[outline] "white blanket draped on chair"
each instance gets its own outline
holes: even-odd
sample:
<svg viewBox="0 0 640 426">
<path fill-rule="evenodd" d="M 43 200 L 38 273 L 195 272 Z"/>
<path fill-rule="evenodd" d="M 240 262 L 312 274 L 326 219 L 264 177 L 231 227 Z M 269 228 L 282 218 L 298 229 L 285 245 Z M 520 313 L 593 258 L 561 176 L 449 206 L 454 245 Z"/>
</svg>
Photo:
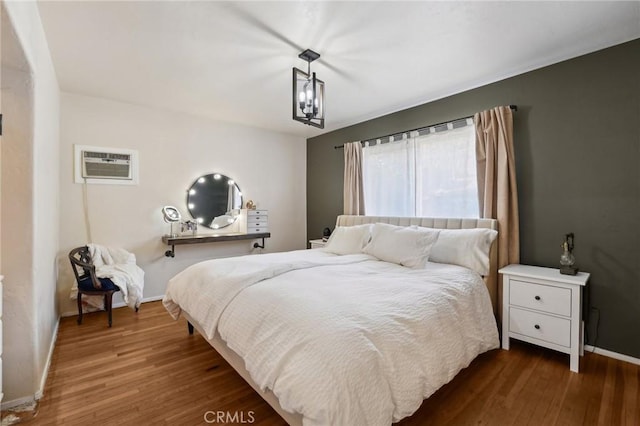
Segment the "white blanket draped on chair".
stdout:
<svg viewBox="0 0 640 426">
<path fill-rule="evenodd" d="M 99 278 L 110 278 L 115 285 L 119 287 L 123 297 L 124 302 L 132 309 L 138 308 L 143 298 L 144 278 L 144 272 L 136 263 L 136 258 L 134 254 L 120 248 L 111 248 L 96 244 L 88 244 L 89 249 L 92 261 L 96 269 L 96 276 Z M 104 300 L 102 296 L 89 296 L 85 295 L 82 300 L 88 305 L 95 308 L 103 309 L 104 305 Z M 77 299 L 77 283 L 74 283 L 71 293 L 71 299 Z"/>
</svg>

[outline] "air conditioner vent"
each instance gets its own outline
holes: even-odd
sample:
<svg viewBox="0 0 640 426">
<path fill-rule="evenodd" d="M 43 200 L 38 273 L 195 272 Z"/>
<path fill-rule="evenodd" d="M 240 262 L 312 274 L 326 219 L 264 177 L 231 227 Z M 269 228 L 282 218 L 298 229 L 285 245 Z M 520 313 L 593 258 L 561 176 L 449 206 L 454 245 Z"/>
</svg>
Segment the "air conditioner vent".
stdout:
<svg viewBox="0 0 640 426">
<path fill-rule="evenodd" d="M 91 151 L 83 151 L 83 167 L 82 174 L 83 178 L 123 179 L 131 179 L 131 155 L 127 154 L 99 152 Z"/>
<path fill-rule="evenodd" d="M 137 151 L 121 149 L 81 146 L 75 145 L 76 157 L 76 182 L 84 183 L 137 184 Z"/>
</svg>

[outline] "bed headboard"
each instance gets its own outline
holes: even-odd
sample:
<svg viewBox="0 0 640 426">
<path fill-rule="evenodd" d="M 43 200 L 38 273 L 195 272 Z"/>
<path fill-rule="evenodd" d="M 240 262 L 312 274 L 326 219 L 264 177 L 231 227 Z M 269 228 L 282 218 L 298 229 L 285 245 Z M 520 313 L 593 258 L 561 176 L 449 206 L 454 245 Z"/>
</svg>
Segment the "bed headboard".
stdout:
<svg viewBox="0 0 640 426">
<path fill-rule="evenodd" d="M 385 223 L 400 226 L 413 226 L 411 225 L 440 229 L 459 229 L 486 228 L 498 231 L 498 221 L 494 219 L 449 218 L 398 217 L 382 216 L 369 216 L 341 215 L 337 217 L 336 226 L 351 226 L 372 223 Z M 490 250 L 490 274 L 484 278 L 485 283 L 489 292 L 495 315 L 499 313 L 497 253 L 498 238 L 496 238 Z"/>
</svg>

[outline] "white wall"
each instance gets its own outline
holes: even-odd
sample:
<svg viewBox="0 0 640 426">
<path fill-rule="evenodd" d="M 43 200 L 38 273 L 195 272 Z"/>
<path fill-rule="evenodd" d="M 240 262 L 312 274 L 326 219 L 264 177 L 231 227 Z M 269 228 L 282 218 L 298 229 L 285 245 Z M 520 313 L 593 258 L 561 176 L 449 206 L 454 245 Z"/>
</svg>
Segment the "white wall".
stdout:
<svg viewBox="0 0 640 426">
<path fill-rule="evenodd" d="M 3 109 L 7 105 L 7 115 L 3 118 L 7 133 L 3 136 L 2 157 L 2 271 L 5 275 L 4 286 L 4 324 L 3 387 L 6 405 L 40 397 L 47 374 L 47 363 L 55 336 L 58 315 L 55 302 L 56 274 L 56 257 L 58 252 L 59 192 L 59 89 L 37 7 L 36 2 L 3 2 L 5 16 L 3 20 L 3 37 L 8 24 L 14 33 L 9 53 L 2 51 L 3 67 L 11 69 L 6 78 L 12 87 L 8 100 L 4 90 L 5 76 L 3 72 Z M 16 56 L 22 56 L 28 65 L 22 68 L 16 60 Z M 5 67 L 5 59 L 10 64 Z"/>
<path fill-rule="evenodd" d="M 34 318 L 32 265 L 33 207 L 32 201 L 33 185 L 32 157 L 33 153 L 33 135 L 32 104 L 33 90 L 30 71 L 26 63 L 20 67 L 7 66 L 7 61 L 2 61 L 2 110 L 3 114 L 2 161 L 1 171 L 2 177 L 1 202 L 2 218 L 2 273 L 5 277 L 4 282 L 3 391 L 5 395 L 4 401 L 35 394 L 33 372 L 35 352 L 30 349 L 34 341 Z M 3 47 L 10 43 L 18 43 L 17 38 L 11 31 L 11 26 L 6 20 L 3 24 Z M 3 49 L 4 59 L 8 49 Z M 19 370 L 25 373 L 18 375 Z"/>
<path fill-rule="evenodd" d="M 61 139 L 60 168 L 61 208 L 58 297 L 62 314 L 76 314 L 75 304 L 69 297 L 73 277 L 66 255 L 71 248 L 88 243 L 83 213 L 83 185 L 74 183 L 73 172 L 73 144 L 134 149 L 140 152 L 140 182 L 138 186 L 118 185 L 86 185 L 92 242 L 126 249 L 134 253 L 145 272 L 145 299 L 163 296 L 168 279 L 187 266 L 205 259 L 251 253 L 253 241 L 229 242 L 176 246 L 176 258 L 166 258 L 163 253 L 169 248 L 161 242 L 161 236 L 169 231 L 169 225 L 162 221 L 161 207 L 172 204 L 180 209 L 184 218 L 189 218 L 186 206 L 186 190 L 199 175 L 218 172 L 232 177 L 242 190 L 245 201 L 251 199 L 258 203 L 258 207 L 269 210 L 271 238 L 266 240 L 266 252 L 306 248 L 306 143 L 304 138 L 233 124 L 217 122 L 202 118 L 103 99 L 64 93 L 61 98 Z"/>
</svg>

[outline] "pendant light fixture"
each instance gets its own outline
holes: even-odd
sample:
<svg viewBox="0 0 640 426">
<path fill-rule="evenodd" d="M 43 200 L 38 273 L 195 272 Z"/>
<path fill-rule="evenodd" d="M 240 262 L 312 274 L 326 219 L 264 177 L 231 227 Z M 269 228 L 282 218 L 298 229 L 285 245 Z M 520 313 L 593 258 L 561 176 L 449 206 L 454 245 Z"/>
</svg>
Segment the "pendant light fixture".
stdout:
<svg viewBox="0 0 640 426">
<path fill-rule="evenodd" d="M 311 73 L 310 64 L 321 56 L 309 48 L 297 56 L 307 62 L 307 73 L 293 67 L 293 119 L 314 127 L 324 128 L 324 82 L 318 79 L 315 72 Z"/>
</svg>

